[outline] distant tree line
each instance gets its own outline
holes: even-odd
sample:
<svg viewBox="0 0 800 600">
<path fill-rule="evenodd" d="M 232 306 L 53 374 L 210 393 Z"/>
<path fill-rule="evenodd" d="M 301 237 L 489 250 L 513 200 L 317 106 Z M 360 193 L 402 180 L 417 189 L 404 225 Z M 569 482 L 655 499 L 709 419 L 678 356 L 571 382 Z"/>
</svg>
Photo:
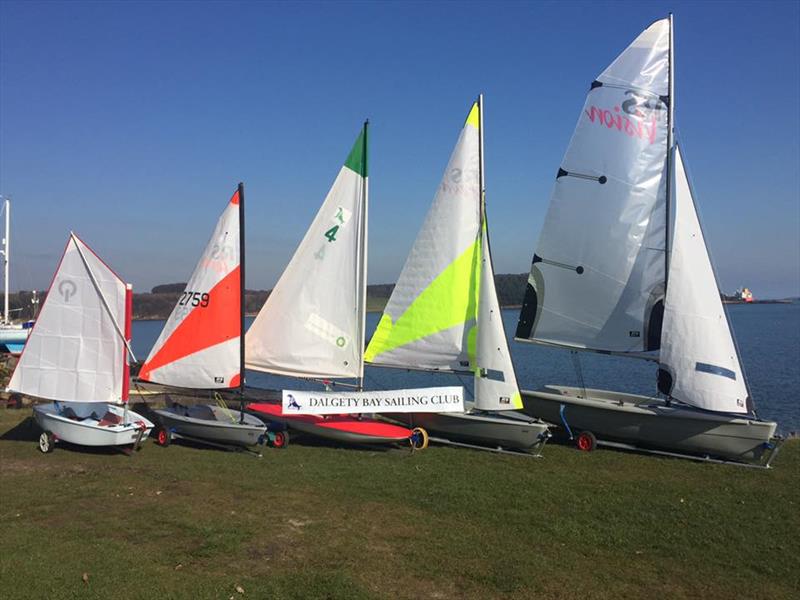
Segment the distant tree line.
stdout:
<svg viewBox="0 0 800 600">
<path fill-rule="evenodd" d="M 186 287 L 186 283 L 172 283 L 154 286 L 150 293 L 133 293 L 133 319 L 166 319 L 169 315 Z M 500 305 L 504 307 L 519 306 L 522 302 L 528 277 L 527 273 L 521 274 L 495 274 L 495 284 Z M 33 295 L 29 290 L 10 294 L 10 309 L 12 320 L 21 321 L 33 318 L 34 306 L 31 302 Z M 379 309 L 385 305 L 394 288 L 394 284 L 377 284 L 368 286 L 367 292 L 369 309 Z M 264 290 L 247 290 L 245 295 L 246 301 L 246 314 L 253 315 L 258 312 L 271 292 Z M 43 292 L 39 296 L 39 309 L 47 294 Z M 732 300 L 738 297 L 721 294 L 722 299 Z M 3 304 L 3 296 L 0 292 L 0 311 Z"/>
<path fill-rule="evenodd" d="M 152 288 L 150 293 L 133 293 L 133 319 L 165 319 L 169 316 L 187 284 L 182 282 L 157 285 Z M 501 306 L 520 305 L 524 292 L 527 274 L 519 275 L 495 275 L 495 282 Z M 34 306 L 31 302 L 32 293 L 28 290 L 10 294 L 10 311 L 13 320 L 18 321 L 32 319 Z M 377 284 L 368 286 L 367 293 L 370 307 L 374 308 L 384 306 L 394 288 L 394 284 Z M 257 314 L 271 292 L 262 290 L 246 290 L 246 314 Z M 43 291 L 39 296 L 39 303 L 37 309 L 41 307 L 46 295 Z M 3 296 L 0 292 L 0 311 L 3 303 Z"/>
</svg>

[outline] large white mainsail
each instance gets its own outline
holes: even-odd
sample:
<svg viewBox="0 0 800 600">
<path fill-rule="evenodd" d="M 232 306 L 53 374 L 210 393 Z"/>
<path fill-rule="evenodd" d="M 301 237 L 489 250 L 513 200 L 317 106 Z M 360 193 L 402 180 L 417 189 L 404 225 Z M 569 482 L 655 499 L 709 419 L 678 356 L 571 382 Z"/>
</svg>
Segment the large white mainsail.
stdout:
<svg viewBox="0 0 800 600">
<path fill-rule="evenodd" d="M 241 274 L 240 263 L 240 191 L 236 191 L 222 214 L 201 258 L 139 374 L 140 379 L 166 385 L 193 388 L 234 388 L 240 385 Z"/>
<path fill-rule="evenodd" d="M 72 232 L 39 315 L 8 386 L 9 390 L 32 396 L 60 401 L 103 402 L 119 403 L 127 399 L 128 379 L 127 371 L 128 349 L 125 338 L 130 308 L 130 288 L 81 240 Z"/>
<path fill-rule="evenodd" d="M 482 410 L 506 410 L 522 406 L 498 305 L 483 205 L 481 149 L 482 104 L 480 100 L 473 104 L 450 159 L 435 197 L 365 354 L 366 360 L 376 365 L 437 370 L 447 372 L 472 370 L 475 375 L 475 407 Z"/>
<path fill-rule="evenodd" d="M 328 378 L 359 378 L 363 376 L 363 354 L 366 281 L 367 203 L 367 127 L 366 123 L 314 220 L 287 267 L 245 336 L 246 368 L 297 377 Z"/>
<path fill-rule="evenodd" d="M 675 178 L 674 207 L 674 234 L 672 238 L 669 266 L 669 284 L 666 297 L 660 356 L 660 368 L 670 376 L 661 375 L 660 387 L 672 397 L 700 408 L 723 412 L 748 413 L 748 392 L 742 369 L 721 299 L 680 152 L 677 145 L 674 152 Z"/>
<path fill-rule="evenodd" d="M 666 184 L 669 75 L 669 18 L 653 22 L 593 83 L 556 180 L 549 208 L 535 254 L 516 337 L 541 343 L 616 352 L 640 352 L 658 348 L 665 282 Z"/>
</svg>

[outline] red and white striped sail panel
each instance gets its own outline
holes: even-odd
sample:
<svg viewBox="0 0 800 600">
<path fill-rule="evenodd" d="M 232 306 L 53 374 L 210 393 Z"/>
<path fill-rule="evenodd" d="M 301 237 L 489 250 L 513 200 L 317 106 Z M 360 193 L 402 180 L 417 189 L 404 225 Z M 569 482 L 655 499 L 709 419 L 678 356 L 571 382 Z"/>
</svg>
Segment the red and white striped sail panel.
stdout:
<svg viewBox="0 0 800 600">
<path fill-rule="evenodd" d="M 194 272 L 140 371 L 140 379 L 166 385 L 191 388 L 231 388 L 240 386 L 240 279 L 241 275 L 239 249 L 240 224 L 239 219 L 239 195 L 236 191 L 218 222 L 215 230 Z"/>
</svg>

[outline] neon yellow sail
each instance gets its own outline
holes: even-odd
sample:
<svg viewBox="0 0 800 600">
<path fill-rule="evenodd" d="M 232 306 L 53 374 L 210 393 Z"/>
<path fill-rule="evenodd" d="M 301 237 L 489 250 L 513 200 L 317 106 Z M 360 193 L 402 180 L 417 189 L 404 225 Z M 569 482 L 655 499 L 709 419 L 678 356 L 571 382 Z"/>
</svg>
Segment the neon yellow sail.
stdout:
<svg viewBox="0 0 800 600">
<path fill-rule="evenodd" d="M 477 101 L 471 108 L 436 194 L 376 330 L 366 350 L 365 360 L 377 365 L 445 371 L 472 371 L 476 378 L 476 406 L 490 410 L 521 408 L 521 403 L 499 312 L 482 212 L 481 171 L 480 105 Z"/>
</svg>

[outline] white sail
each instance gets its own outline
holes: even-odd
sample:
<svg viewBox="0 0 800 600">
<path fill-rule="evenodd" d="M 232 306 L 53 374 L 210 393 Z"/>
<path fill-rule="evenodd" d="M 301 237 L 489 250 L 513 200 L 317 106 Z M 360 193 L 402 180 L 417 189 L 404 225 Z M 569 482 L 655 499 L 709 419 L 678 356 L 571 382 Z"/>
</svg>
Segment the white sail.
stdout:
<svg viewBox="0 0 800 600">
<path fill-rule="evenodd" d="M 36 397 L 62 401 L 101 402 L 120 402 L 125 398 L 127 387 L 127 347 L 124 340 L 126 317 L 126 284 L 86 245 L 76 235 L 71 234 L 39 315 L 8 386 L 9 390 Z"/>
<path fill-rule="evenodd" d="M 240 380 L 240 298 L 241 294 L 239 244 L 239 193 L 237 190 L 222 214 L 201 258 L 139 374 L 140 379 L 173 386 L 205 389 L 238 387 Z"/>
<path fill-rule="evenodd" d="M 365 357 L 368 362 L 379 365 L 453 371 L 469 371 L 474 363 L 481 245 L 480 226 L 480 189 L 479 110 L 475 102 L 462 130 L 433 201 L 366 352 Z"/>
<path fill-rule="evenodd" d="M 367 143 L 366 124 L 343 167 L 295 254 L 245 336 L 246 368 L 297 377 L 356 378 L 363 375 L 363 351 L 366 275 L 367 199 Z"/>
<path fill-rule="evenodd" d="M 483 226 L 480 284 L 480 293 L 478 317 L 475 380 L 475 407 L 482 410 L 504 410 L 519 409 L 523 407 L 511 358 L 496 291 L 488 238 L 488 228 Z"/>
<path fill-rule="evenodd" d="M 664 316 L 659 368 L 668 373 L 672 385 L 661 390 L 677 399 L 700 408 L 723 412 L 748 413 L 748 393 L 741 365 L 722 303 L 680 152 L 676 146 L 674 154 L 675 174 L 674 217 L 674 233 L 671 246 L 668 284 Z"/>
<path fill-rule="evenodd" d="M 516 338 L 569 347 L 619 352 L 640 352 L 657 348 L 664 289 L 667 126 L 669 75 L 669 19 L 653 22 L 593 83 L 557 177 L 550 205 L 534 257 Z"/>
</svg>

